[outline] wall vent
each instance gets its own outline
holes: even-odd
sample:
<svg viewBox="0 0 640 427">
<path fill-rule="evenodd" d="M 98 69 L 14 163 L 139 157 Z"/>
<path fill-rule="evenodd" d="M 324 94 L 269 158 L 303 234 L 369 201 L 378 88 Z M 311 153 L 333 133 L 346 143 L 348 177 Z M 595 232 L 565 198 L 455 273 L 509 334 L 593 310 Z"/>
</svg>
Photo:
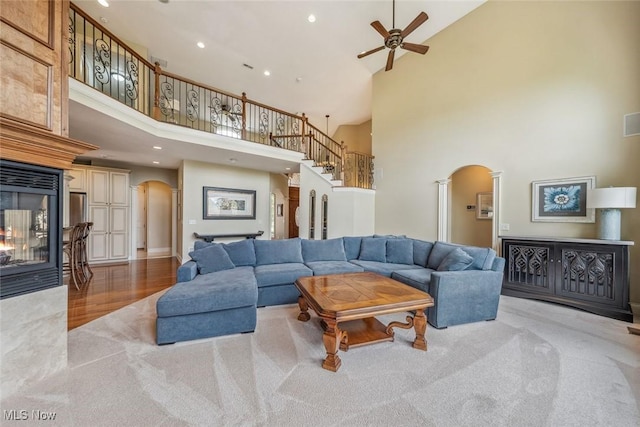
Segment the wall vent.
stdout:
<svg viewBox="0 0 640 427">
<path fill-rule="evenodd" d="M 640 135 L 640 112 L 635 113 L 631 113 L 624 116 L 624 137 Z"/>
</svg>

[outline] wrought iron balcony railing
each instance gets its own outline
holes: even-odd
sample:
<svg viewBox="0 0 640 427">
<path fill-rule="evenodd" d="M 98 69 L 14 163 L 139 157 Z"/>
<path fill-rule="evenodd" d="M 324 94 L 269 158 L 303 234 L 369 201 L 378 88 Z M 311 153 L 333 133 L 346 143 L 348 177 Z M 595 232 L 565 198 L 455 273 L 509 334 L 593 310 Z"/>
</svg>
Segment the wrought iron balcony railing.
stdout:
<svg viewBox="0 0 640 427">
<path fill-rule="evenodd" d="M 70 54 L 69 75 L 79 81 L 156 120 L 194 129 L 304 153 L 307 159 L 311 159 L 335 180 L 343 180 L 343 185 L 372 189 L 373 181 L 373 157 L 365 154 L 347 152 L 345 144 L 337 142 L 308 122 L 307 116 L 292 114 L 251 100 L 244 94 L 236 95 L 163 71 L 158 63 L 152 64 L 90 17 L 71 2 L 69 16 L 69 46 Z"/>
</svg>

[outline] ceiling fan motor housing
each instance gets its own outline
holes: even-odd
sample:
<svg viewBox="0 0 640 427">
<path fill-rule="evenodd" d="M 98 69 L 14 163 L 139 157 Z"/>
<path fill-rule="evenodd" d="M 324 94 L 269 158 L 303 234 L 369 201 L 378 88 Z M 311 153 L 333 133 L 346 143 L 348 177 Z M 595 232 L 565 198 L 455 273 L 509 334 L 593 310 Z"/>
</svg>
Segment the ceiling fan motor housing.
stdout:
<svg viewBox="0 0 640 427">
<path fill-rule="evenodd" d="M 385 46 L 390 49 L 394 49 L 401 45 L 403 39 L 401 35 L 401 30 L 399 29 L 393 29 L 389 30 L 389 36 L 385 41 Z"/>
</svg>

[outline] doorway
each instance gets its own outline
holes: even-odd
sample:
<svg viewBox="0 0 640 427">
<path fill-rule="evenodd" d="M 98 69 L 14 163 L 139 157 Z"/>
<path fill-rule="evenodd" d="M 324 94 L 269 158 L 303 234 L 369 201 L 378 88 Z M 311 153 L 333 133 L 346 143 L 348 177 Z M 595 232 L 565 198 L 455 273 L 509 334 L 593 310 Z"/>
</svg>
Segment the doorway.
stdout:
<svg viewBox="0 0 640 427">
<path fill-rule="evenodd" d="M 167 257 L 172 255 L 172 192 L 171 186 L 159 181 L 146 181 L 137 186 L 137 203 L 135 216 L 136 220 L 135 228 L 136 232 L 136 259 Z"/>
<path fill-rule="evenodd" d="M 502 175 L 502 171 L 492 171 L 483 165 L 468 165 L 457 170 L 448 178 L 438 180 L 438 240 L 479 246 L 490 247 L 498 251 L 499 247 L 498 229 L 500 222 L 500 216 Z"/>
</svg>

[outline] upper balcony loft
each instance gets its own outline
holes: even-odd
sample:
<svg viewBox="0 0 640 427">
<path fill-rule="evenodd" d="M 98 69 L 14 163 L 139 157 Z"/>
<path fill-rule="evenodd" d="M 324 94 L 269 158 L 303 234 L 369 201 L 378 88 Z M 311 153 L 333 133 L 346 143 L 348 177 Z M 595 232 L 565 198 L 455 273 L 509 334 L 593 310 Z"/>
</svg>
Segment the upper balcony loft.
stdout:
<svg viewBox="0 0 640 427">
<path fill-rule="evenodd" d="M 288 150 L 302 155 L 284 157 L 310 160 L 346 187 L 373 188 L 373 157 L 367 154 L 348 151 L 348 144 L 339 143 L 310 123 L 304 113 L 300 115 L 286 112 L 250 99 L 245 94 L 237 95 L 199 83 L 164 71 L 158 63 L 151 63 L 72 3 L 69 12 L 69 77 L 99 92 L 162 125 L 155 127 L 176 126 L 175 131 L 181 133 L 197 131 L 199 139 L 207 139 L 206 134 L 215 134 L 218 140 L 227 141 L 231 138 L 278 150 Z M 242 150 L 238 145 L 229 143 L 227 151 Z"/>
</svg>

